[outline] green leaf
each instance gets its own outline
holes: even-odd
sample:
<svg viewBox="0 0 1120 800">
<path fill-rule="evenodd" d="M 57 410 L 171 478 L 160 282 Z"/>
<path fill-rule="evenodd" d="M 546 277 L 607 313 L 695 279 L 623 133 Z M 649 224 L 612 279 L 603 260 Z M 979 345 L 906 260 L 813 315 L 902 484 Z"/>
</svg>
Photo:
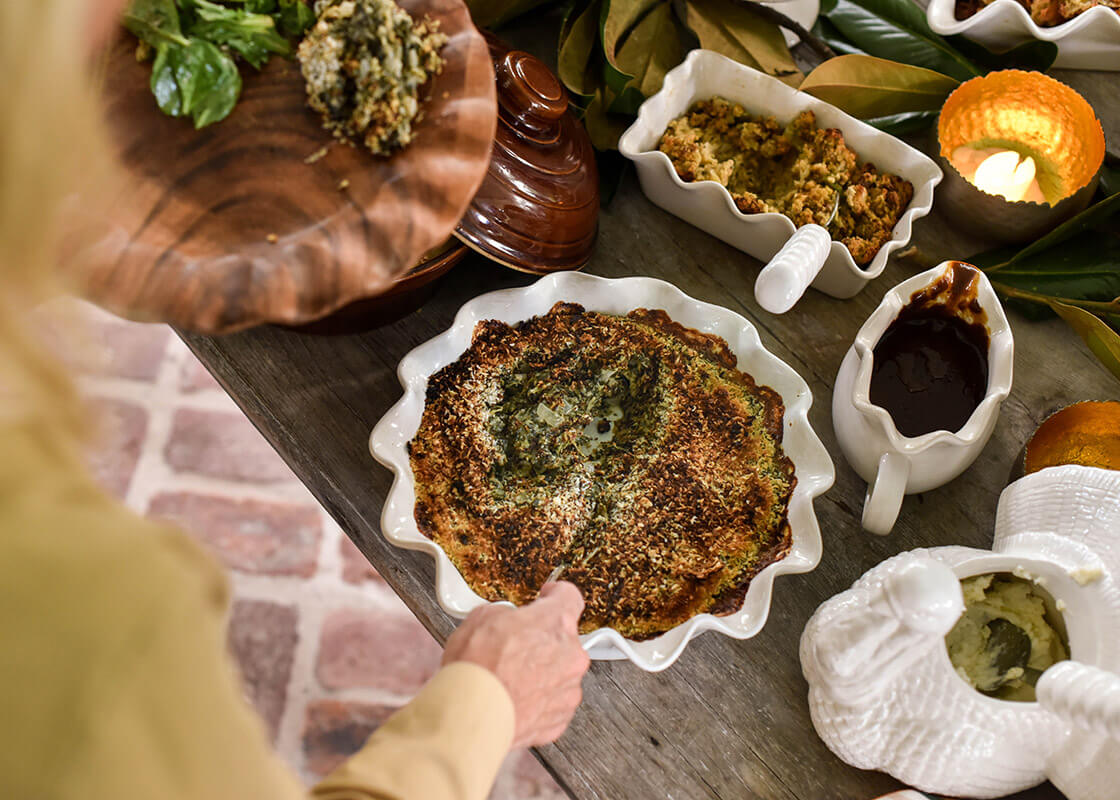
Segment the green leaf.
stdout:
<svg viewBox="0 0 1120 800">
<path fill-rule="evenodd" d="M 599 87 L 584 113 L 583 121 L 595 148 L 602 151 L 611 150 L 617 150 L 618 139 L 632 121 L 629 117 L 611 113 L 608 110 L 614 99 L 607 87 Z"/>
<path fill-rule="evenodd" d="M 856 54 L 867 55 L 864 51 L 856 47 L 842 35 L 836 27 L 824 16 L 819 16 L 811 31 L 813 34 L 830 46 L 838 55 L 849 54 Z"/>
<path fill-rule="evenodd" d="M 685 55 L 671 4 L 665 2 L 643 17 L 623 41 L 617 55 L 618 64 L 624 72 L 633 76 L 619 99 L 625 102 L 612 104 L 611 111 L 634 114 L 643 100 L 657 92 L 661 87 L 666 72 L 679 64 Z"/>
<path fill-rule="evenodd" d="M 800 82 L 801 73 L 794 62 L 780 28 L 757 15 L 754 11 L 731 0 L 688 0 L 685 24 L 697 36 L 702 48 L 713 50 L 739 62 L 796 84 Z"/>
<path fill-rule="evenodd" d="M 239 3 L 244 5 L 246 11 L 254 13 L 270 14 L 276 10 L 276 0 L 226 0 L 227 3 Z"/>
<path fill-rule="evenodd" d="M 1084 310 L 1064 303 L 1054 301 L 1049 303 L 1050 307 L 1074 329 L 1104 366 L 1116 377 L 1120 380 L 1120 335 L 1099 318 Z"/>
<path fill-rule="evenodd" d="M 178 84 L 175 77 L 175 69 L 170 55 L 172 51 L 178 53 L 179 48 L 174 46 L 162 45 L 156 51 L 150 83 L 151 90 L 161 111 L 168 116 L 175 117 L 183 116 L 182 99 Z"/>
<path fill-rule="evenodd" d="M 1001 53 L 994 52 L 978 43 L 961 36 L 946 37 L 947 42 L 977 65 L 986 71 L 1006 69 L 1020 69 L 1030 71 L 1046 71 L 1053 65 L 1058 53 L 1058 46 L 1052 42 L 1034 39 Z"/>
<path fill-rule="evenodd" d="M 133 0 L 123 16 L 123 23 L 128 30 L 143 41 L 157 48 L 163 44 L 188 45 L 188 40 L 182 33 L 178 11 L 174 0 Z"/>
<path fill-rule="evenodd" d="M 660 5 L 668 5 L 670 0 L 604 0 L 601 22 L 601 40 L 606 62 L 603 73 L 606 84 L 615 97 L 622 94 L 634 76 L 626 71 L 618 61 L 618 51 L 622 40 L 637 24 L 640 20 Z"/>
<path fill-rule="evenodd" d="M 998 250 L 1004 257 L 1000 260 L 992 260 L 988 253 L 976 257 L 983 263 L 975 263 L 989 273 L 1000 271 L 1011 265 L 1043 252 L 1069 239 L 1104 223 L 1120 211 L 1120 193 L 1116 193 L 1093 205 L 1063 223 L 1046 235 L 1038 239 L 1013 255 L 1007 255 L 1007 249 Z"/>
<path fill-rule="evenodd" d="M 930 29 L 920 8 L 910 0 L 861 0 L 857 3 L 852 0 L 836 0 L 836 5 L 826 16 L 842 35 L 870 55 L 936 71 L 962 81 L 983 74 L 980 69 Z"/>
<path fill-rule="evenodd" d="M 203 39 L 225 47 L 241 56 L 255 68 L 261 69 L 272 54 L 287 55 L 291 52 L 291 43 L 279 33 L 271 16 L 222 6 L 207 0 L 179 0 L 183 8 L 190 11 L 190 20 L 184 31 L 192 38 Z"/>
<path fill-rule="evenodd" d="M 937 111 L 951 91 L 958 86 L 959 82 L 939 72 L 864 55 L 843 55 L 824 62 L 810 73 L 801 84 L 800 89 L 840 108 L 848 113 L 861 118 L 878 117 L 912 112 Z"/>
<path fill-rule="evenodd" d="M 998 271 L 985 270 L 1001 285 L 1064 301 L 1109 301 L 1120 296 L 1120 237 L 1096 231 L 1088 231 L 1062 242 L 1061 246 L 1016 259 Z M 977 266 L 984 269 L 986 260 L 982 255 Z M 1120 314 L 1120 303 L 1115 310 Z"/>
<path fill-rule="evenodd" d="M 600 23 L 603 0 L 593 0 L 580 11 L 578 6 L 571 10 L 562 27 L 558 55 L 558 74 L 565 86 L 574 93 L 587 97 L 593 96 L 600 82 L 595 56 L 598 51 Z"/>
<path fill-rule="evenodd" d="M 171 117 L 191 115 L 196 128 L 201 128 L 225 118 L 231 112 L 239 97 L 241 88 L 241 78 L 236 66 L 231 58 L 212 43 L 201 39 L 193 39 L 186 48 L 167 44 L 158 49 L 152 75 L 152 90 L 161 109 Z"/>
<path fill-rule="evenodd" d="M 301 37 L 316 22 L 316 16 L 314 10 L 302 0 L 279 0 L 278 7 L 274 17 L 280 31 L 284 36 L 294 39 Z"/>
<path fill-rule="evenodd" d="M 923 112 L 913 112 L 870 118 L 864 121 L 878 129 L 895 136 L 903 136 L 927 130 L 936 123 L 938 116 L 938 111 L 925 111 Z"/>
</svg>

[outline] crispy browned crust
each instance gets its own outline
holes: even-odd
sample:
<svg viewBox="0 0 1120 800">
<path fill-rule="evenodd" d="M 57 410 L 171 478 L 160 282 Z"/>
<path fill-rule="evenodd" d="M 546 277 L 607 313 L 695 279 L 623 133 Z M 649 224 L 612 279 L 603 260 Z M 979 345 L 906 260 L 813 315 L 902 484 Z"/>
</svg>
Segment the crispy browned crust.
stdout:
<svg viewBox="0 0 1120 800">
<path fill-rule="evenodd" d="M 415 517 L 420 530 L 440 544 L 475 591 L 490 600 L 532 601 L 555 566 L 565 564 L 563 577 L 580 587 L 587 603 L 580 630 L 611 626 L 633 640 L 654 636 L 702 612 L 729 613 L 739 608 L 751 579 L 765 566 L 786 556 L 791 543 L 786 511 L 795 483 L 793 464 L 782 450 L 783 408 L 779 395 L 735 368 L 736 358 L 722 339 L 675 324 L 663 311 L 638 310 L 623 318 L 586 311 L 576 305 L 558 304 L 549 313 L 512 327 L 493 320 L 478 323 L 470 350 L 430 378 L 421 426 L 409 446 L 416 487 Z M 577 380 L 579 363 L 613 364 L 639 353 L 653 364 L 652 388 L 629 438 L 619 423 L 618 449 L 547 478 L 509 478 L 505 445 L 492 416 L 502 401 L 502 376 L 514 371 L 546 370 L 556 381 Z"/>
<path fill-rule="evenodd" d="M 814 223 L 824 226 L 849 249 L 857 266 L 867 265 L 893 234 L 893 229 L 913 198 L 913 184 L 896 175 L 878 172 L 872 163 L 860 165 L 857 155 L 846 144 L 841 130 L 817 127 L 812 110 L 801 111 L 787 126 L 780 125 L 774 117 L 752 116 L 741 106 L 719 97 L 696 101 L 686 113 L 670 122 L 657 147 L 667 155 L 683 181 L 714 180 L 727 188 L 737 208 L 745 214 L 771 212 L 784 214 L 798 226 Z"/>
</svg>

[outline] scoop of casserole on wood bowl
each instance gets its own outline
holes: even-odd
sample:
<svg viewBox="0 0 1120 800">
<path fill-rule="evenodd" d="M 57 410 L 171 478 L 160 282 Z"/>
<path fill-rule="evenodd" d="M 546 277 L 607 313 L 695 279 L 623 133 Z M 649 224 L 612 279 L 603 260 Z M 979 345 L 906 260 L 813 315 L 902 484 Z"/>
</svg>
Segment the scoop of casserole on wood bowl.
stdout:
<svg viewBox="0 0 1120 800">
<path fill-rule="evenodd" d="M 131 317 L 168 322 L 204 333 L 223 333 L 263 323 L 303 324 L 384 290 L 451 234 L 487 173 L 497 114 L 494 74 L 488 48 L 461 0 L 401 0 L 401 5 L 417 22 L 429 17 L 447 39 L 440 50 L 442 70 L 419 90 L 421 116 L 407 145 L 387 158 L 333 139 L 320 114 L 309 108 L 305 80 L 298 61 L 274 56 L 260 72 L 243 67 L 243 92 L 228 119 L 196 131 L 188 119 L 166 117 L 157 106 L 149 86 L 152 65 L 136 63 L 137 39 L 122 32 L 105 55 L 104 100 L 108 124 L 123 167 L 124 183 L 115 207 L 107 210 L 108 233 L 82 259 L 81 283 L 92 300 Z"/>
<path fill-rule="evenodd" d="M 580 624 L 585 646 L 595 658 L 628 658 L 646 670 L 662 670 L 675 660 L 691 638 L 708 629 L 747 639 L 765 624 L 774 577 L 815 568 L 822 546 L 811 502 L 834 481 L 831 461 L 806 419 L 812 395 L 797 373 L 763 348 L 751 323 L 728 310 L 691 299 L 669 284 L 646 278 L 609 279 L 559 272 L 528 287 L 485 294 L 462 307 L 451 329 L 407 354 L 398 370 L 405 394 L 371 433 L 371 452 L 396 476 L 384 508 L 381 531 L 396 545 L 430 553 L 437 560 L 437 598 L 447 612 L 459 618 L 486 601 L 529 602 L 554 570 L 581 587 L 588 605 Z"/>
</svg>

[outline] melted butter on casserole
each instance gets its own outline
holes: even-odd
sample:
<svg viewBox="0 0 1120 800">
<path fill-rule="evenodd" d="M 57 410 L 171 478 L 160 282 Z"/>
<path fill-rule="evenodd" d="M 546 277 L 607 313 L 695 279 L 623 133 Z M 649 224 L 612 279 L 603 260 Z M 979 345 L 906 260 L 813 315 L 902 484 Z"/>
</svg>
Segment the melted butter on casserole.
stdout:
<svg viewBox="0 0 1120 800">
<path fill-rule="evenodd" d="M 724 340 L 679 326 L 662 311 L 637 310 L 624 317 L 585 311 L 580 305 L 558 304 L 547 314 L 513 326 L 490 320 L 478 324 L 468 352 L 430 378 L 421 426 L 409 447 L 416 488 L 415 516 L 420 530 L 439 544 L 476 592 L 490 600 L 531 601 L 554 568 L 564 565 L 562 577 L 580 587 L 587 603 L 580 631 L 608 626 L 635 640 L 657 635 L 701 612 L 728 613 L 739 608 L 752 576 L 787 553 L 791 538 L 785 512 L 795 483 L 793 465 L 781 449 L 783 408 L 778 394 L 735 369 L 735 359 Z"/>
</svg>

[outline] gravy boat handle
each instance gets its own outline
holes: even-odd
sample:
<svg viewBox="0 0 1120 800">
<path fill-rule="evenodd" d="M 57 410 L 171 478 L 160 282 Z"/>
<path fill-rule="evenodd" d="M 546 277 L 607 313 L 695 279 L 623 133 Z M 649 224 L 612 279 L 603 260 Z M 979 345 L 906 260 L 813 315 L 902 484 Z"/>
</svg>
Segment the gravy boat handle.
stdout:
<svg viewBox="0 0 1120 800">
<path fill-rule="evenodd" d="M 897 453 L 885 453 L 880 457 L 875 477 L 868 486 L 862 516 L 862 527 L 871 533 L 878 535 L 888 535 L 893 527 L 900 511 L 911 468 L 910 460 Z"/>
<path fill-rule="evenodd" d="M 831 236 L 824 227 L 811 223 L 798 228 L 762 270 L 756 280 L 754 290 L 756 300 L 763 309 L 775 314 L 782 314 L 793 308 L 825 264 L 829 254 L 832 241 Z"/>
</svg>

